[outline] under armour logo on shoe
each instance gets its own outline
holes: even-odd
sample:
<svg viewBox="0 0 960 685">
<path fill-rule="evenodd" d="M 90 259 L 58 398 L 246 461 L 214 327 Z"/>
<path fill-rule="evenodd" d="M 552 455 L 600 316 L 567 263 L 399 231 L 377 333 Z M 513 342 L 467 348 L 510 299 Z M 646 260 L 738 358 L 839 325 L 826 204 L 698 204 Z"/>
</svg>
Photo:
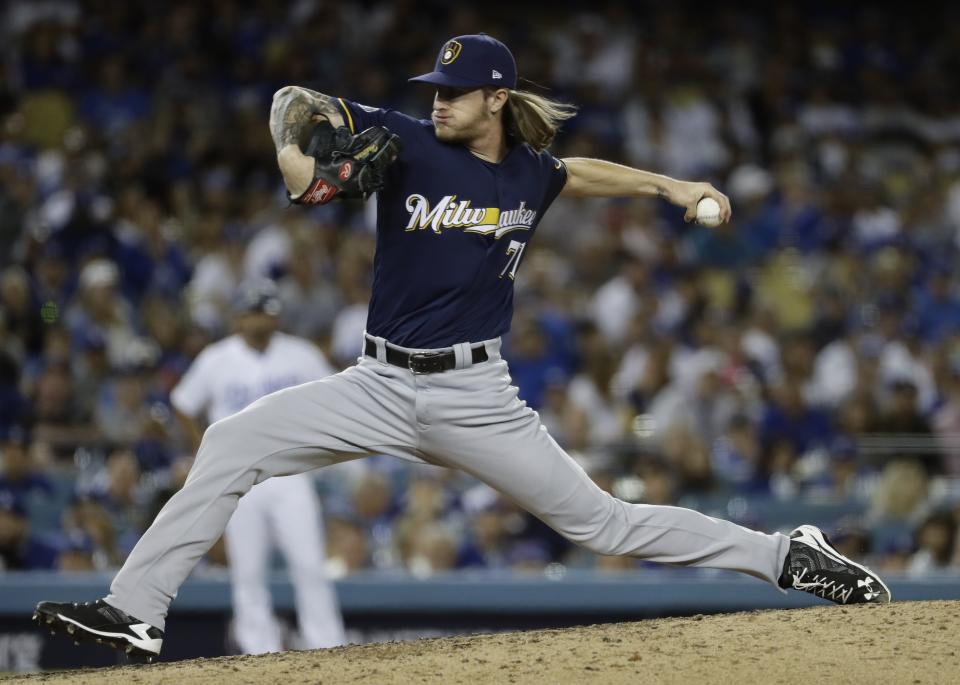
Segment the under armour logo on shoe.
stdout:
<svg viewBox="0 0 960 685">
<path fill-rule="evenodd" d="M 502 78 L 502 74 L 498 71 L 494 69 L 493 71 L 492 69 L 492 78 L 498 80 Z"/>
<path fill-rule="evenodd" d="M 864 598 L 867 602 L 880 595 L 880 593 L 875 591 L 872 586 L 873 580 L 871 577 L 866 579 L 857 581 L 858 588 L 865 588 Z"/>
</svg>

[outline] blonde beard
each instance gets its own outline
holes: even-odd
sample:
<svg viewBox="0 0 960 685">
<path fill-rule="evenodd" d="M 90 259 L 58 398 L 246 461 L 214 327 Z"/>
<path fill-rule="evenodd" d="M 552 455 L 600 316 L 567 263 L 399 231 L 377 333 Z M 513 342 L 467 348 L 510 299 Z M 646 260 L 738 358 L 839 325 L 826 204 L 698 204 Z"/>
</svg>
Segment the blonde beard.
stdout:
<svg viewBox="0 0 960 685">
<path fill-rule="evenodd" d="M 465 132 L 461 130 L 451 128 L 447 126 L 439 127 L 435 125 L 435 137 L 442 142 L 451 143 L 464 142 L 469 140 L 470 136 L 465 134 Z"/>
<path fill-rule="evenodd" d="M 472 141 L 476 140 L 479 136 L 483 135 L 481 126 L 475 126 L 468 128 L 463 128 L 453 129 L 447 126 L 439 127 L 435 125 L 435 135 L 438 140 L 445 143 L 458 144 L 462 144 L 469 147 Z"/>
</svg>

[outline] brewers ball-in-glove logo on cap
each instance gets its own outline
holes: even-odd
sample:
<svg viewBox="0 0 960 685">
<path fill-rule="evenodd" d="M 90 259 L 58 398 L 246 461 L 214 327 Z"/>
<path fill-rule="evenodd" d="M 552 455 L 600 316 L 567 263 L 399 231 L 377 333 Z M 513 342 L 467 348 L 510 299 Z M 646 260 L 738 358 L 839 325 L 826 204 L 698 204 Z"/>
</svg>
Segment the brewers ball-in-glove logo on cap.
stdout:
<svg viewBox="0 0 960 685">
<path fill-rule="evenodd" d="M 456 40 L 450 40 L 444 47 L 441 54 L 440 61 L 444 65 L 452 63 L 459 55 L 462 49 L 462 45 Z"/>
<path fill-rule="evenodd" d="M 493 86 L 511 89 L 516 88 L 517 74 L 516 64 L 512 54 L 506 45 L 491 36 L 482 33 L 455 37 L 445 42 L 438 55 L 434 71 L 410 79 L 410 81 L 427 83 L 440 86 L 472 89 L 487 86 Z"/>
</svg>

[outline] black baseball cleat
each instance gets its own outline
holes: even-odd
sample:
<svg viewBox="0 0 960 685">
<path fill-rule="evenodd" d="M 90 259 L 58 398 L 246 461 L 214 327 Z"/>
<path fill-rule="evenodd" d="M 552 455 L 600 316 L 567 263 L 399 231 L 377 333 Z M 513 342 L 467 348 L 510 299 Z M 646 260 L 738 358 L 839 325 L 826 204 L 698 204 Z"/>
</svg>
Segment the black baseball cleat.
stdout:
<svg viewBox="0 0 960 685">
<path fill-rule="evenodd" d="M 891 602 L 891 594 L 888 588 L 875 573 L 840 554 L 820 529 L 811 525 L 803 525 L 795 529 L 790 536 L 790 548 L 779 583 L 780 587 L 804 591 L 839 604 L 886 603 Z"/>
<path fill-rule="evenodd" d="M 76 645 L 82 640 L 104 644 L 124 652 L 131 657 L 143 659 L 149 662 L 159 655 L 163 637 L 163 631 L 140 621 L 100 599 L 94 602 L 74 603 L 39 602 L 32 617 L 42 627 L 50 628 L 51 633 L 61 632 L 74 639 Z"/>
</svg>

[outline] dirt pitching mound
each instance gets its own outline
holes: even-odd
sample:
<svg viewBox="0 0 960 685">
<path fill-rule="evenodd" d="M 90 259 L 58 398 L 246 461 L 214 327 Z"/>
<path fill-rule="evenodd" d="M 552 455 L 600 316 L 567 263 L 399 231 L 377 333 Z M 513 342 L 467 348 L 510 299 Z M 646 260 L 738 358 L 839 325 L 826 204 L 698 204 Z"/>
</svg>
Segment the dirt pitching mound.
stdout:
<svg viewBox="0 0 960 685">
<path fill-rule="evenodd" d="M 841 683 L 957 683 L 960 675 L 960 601 L 894 603 L 886 606 L 827 607 L 655 620 L 564 629 L 400 642 L 251 657 L 229 657 L 130 667 L 40 674 L 3 680 L 3 685 L 24 684 L 125 683 L 144 685 L 167 683 L 196 683 L 371 684 L 461 683 L 469 685 L 515 683 L 679 683 Z"/>
</svg>

